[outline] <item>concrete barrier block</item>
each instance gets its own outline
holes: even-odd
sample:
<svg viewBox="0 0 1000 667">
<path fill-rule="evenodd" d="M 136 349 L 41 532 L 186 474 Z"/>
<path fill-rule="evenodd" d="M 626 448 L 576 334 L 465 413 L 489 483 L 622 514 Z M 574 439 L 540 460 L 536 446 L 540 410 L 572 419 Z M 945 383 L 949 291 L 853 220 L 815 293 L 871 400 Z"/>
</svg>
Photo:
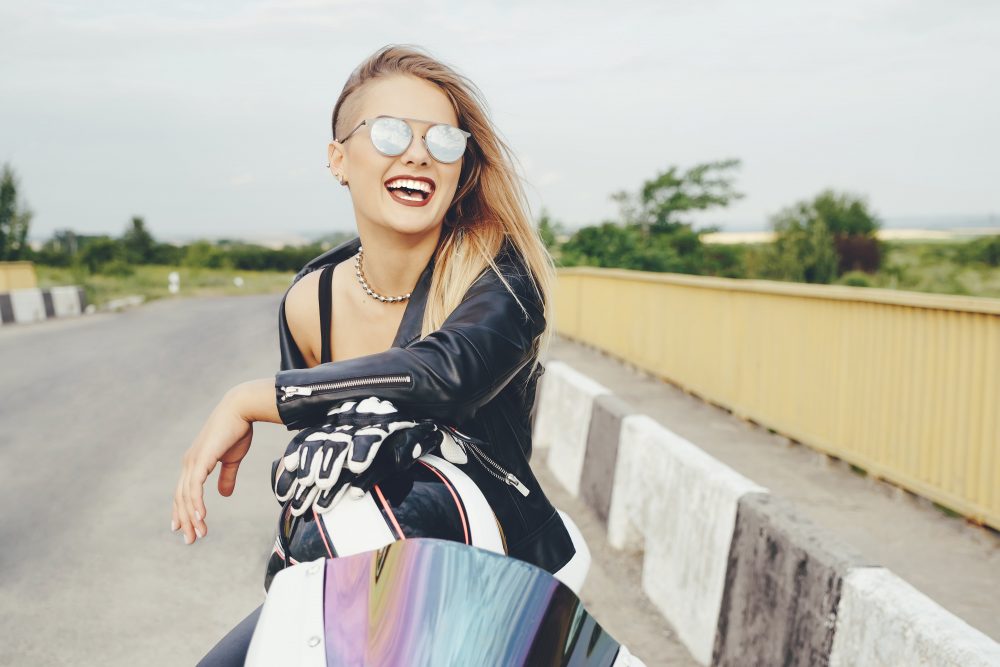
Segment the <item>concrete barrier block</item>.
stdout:
<svg viewBox="0 0 1000 667">
<path fill-rule="evenodd" d="M 645 415 L 638 414 L 624 417 L 608 522 L 609 543 L 618 548 L 645 547 L 642 578 L 643 589 L 675 630 L 678 636 L 698 662 L 708 665 L 712 654 L 738 500 L 744 494 L 766 490 L 717 461 L 701 450 Z"/>
<path fill-rule="evenodd" d="M 592 409 L 580 482 L 580 497 L 606 522 L 608 517 L 623 419 L 634 411 L 627 403 L 613 394 L 596 396 Z"/>
<path fill-rule="evenodd" d="M 73 316 L 82 314 L 82 306 L 79 294 L 80 288 L 73 286 L 62 286 L 58 287 L 53 287 L 51 291 L 53 306 L 56 317 Z"/>
<path fill-rule="evenodd" d="M 15 323 L 13 307 L 9 293 L 0 293 L 0 325 L 11 324 Z"/>
<path fill-rule="evenodd" d="M 883 568 L 855 568 L 845 578 L 837 615 L 836 628 L 829 664 L 833 667 L 864 665 L 868 667 L 887 667 L 896 665 L 938 667 L 983 667 L 1000 665 L 1000 644 L 949 612 L 896 575 Z"/>
<path fill-rule="evenodd" d="M 555 477 L 573 496 L 578 495 L 588 431 L 594 399 L 598 396 L 610 393 L 608 389 L 562 362 L 552 361 L 546 365 L 546 371 L 539 380 L 542 395 L 538 402 L 533 439 L 533 447 L 547 450 L 547 464 Z"/>
<path fill-rule="evenodd" d="M 724 589 L 711 664 L 724 666 L 761 665 L 827 665 L 831 651 L 837 608 L 844 578 L 851 568 L 868 564 L 859 553 L 836 540 L 800 515 L 789 502 L 767 494 L 749 493 L 739 498 L 735 526 L 729 553 Z"/>
<path fill-rule="evenodd" d="M 47 319 L 56 317 L 55 310 L 51 292 L 48 288 L 43 290 L 41 290 L 46 320 Z"/>
<path fill-rule="evenodd" d="M 23 323 L 39 321 L 46 319 L 44 303 L 41 290 L 34 288 L 26 289 L 13 290 L 9 293 L 14 314 L 14 318 L 17 323 Z"/>
</svg>

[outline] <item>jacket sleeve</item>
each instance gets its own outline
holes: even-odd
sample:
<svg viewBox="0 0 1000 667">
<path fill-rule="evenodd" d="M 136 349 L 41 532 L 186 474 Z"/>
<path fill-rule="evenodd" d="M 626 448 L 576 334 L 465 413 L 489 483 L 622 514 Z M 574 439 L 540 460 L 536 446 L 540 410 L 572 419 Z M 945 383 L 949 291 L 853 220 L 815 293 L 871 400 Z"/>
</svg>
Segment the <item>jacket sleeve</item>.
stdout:
<svg viewBox="0 0 1000 667">
<path fill-rule="evenodd" d="M 480 407 L 494 398 L 535 355 L 534 343 L 545 327 L 543 306 L 526 269 L 508 271 L 498 262 L 503 274 L 523 306 L 524 311 L 493 270 L 489 267 L 468 290 L 463 300 L 438 329 L 404 347 L 394 347 L 380 353 L 303 368 L 282 370 L 276 374 L 275 383 L 277 407 L 282 422 L 290 431 L 316 425 L 324 421 L 328 410 L 346 400 L 375 395 L 427 417 L 460 421 L 473 417 Z"/>
</svg>

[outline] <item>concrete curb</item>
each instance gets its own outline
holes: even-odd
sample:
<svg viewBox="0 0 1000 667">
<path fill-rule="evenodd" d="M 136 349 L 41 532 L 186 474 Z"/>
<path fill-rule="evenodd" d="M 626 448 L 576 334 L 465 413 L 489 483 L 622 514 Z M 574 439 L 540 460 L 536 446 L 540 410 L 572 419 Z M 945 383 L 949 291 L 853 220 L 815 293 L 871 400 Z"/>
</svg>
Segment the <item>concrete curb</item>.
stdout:
<svg viewBox="0 0 1000 667">
<path fill-rule="evenodd" d="M 727 558 L 737 512 L 737 501 L 743 494 L 763 489 L 648 417 L 637 413 L 623 419 L 608 522 L 608 536 L 612 547 L 644 548 L 642 588 L 675 630 L 696 661 L 706 665 L 710 661 L 726 576 Z"/>
<path fill-rule="evenodd" d="M 547 364 L 545 372 L 538 382 L 549 388 L 541 393 L 534 426 L 533 447 L 548 450 L 548 461 L 555 477 L 574 496 L 578 496 L 593 402 L 597 396 L 611 393 L 606 388 L 566 364 L 554 361 Z"/>
<path fill-rule="evenodd" d="M 714 665 L 778 664 L 785 665 L 809 665 L 823 662 L 822 657 L 830 655 L 843 581 L 851 568 L 866 564 L 861 555 L 836 542 L 797 514 L 791 503 L 768 494 L 750 493 L 740 499 L 727 565 L 725 593 L 719 616 L 712 661 Z"/>
<path fill-rule="evenodd" d="M 48 289 L 31 288 L 12 290 L 8 292 L 0 293 L 0 325 L 20 324 L 83 314 L 87 306 L 85 294 L 83 288 L 76 286 L 61 286 Z"/>
<path fill-rule="evenodd" d="M 947 611 L 886 568 L 855 568 L 846 577 L 837 615 L 836 628 L 829 664 L 833 667 L 863 665 L 875 667 L 901 665 L 945 667 L 984 667 L 1000 665 L 1000 644 Z"/>
<path fill-rule="evenodd" d="M 533 445 L 547 452 L 546 463 L 562 485 L 607 521 L 609 544 L 618 549 L 643 550 L 642 587 L 697 661 L 706 665 L 779 664 L 796 665 L 1000 665 L 1000 645 L 924 596 L 885 568 L 877 567 L 797 513 L 792 505 L 745 478 L 646 415 L 636 413 L 604 387 L 559 360 L 551 360 L 537 383 Z"/>
</svg>

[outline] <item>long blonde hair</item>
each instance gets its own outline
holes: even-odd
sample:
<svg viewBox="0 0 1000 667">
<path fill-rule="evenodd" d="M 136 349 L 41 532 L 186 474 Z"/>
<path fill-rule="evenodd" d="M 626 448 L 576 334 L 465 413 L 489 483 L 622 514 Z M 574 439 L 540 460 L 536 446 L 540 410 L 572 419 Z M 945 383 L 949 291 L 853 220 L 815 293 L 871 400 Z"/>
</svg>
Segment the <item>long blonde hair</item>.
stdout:
<svg viewBox="0 0 1000 667">
<path fill-rule="evenodd" d="M 350 75 L 334 107 L 332 119 L 333 137 L 345 136 L 359 111 L 362 95 L 355 95 L 368 81 L 389 75 L 410 74 L 437 85 L 449 98 L 456 112 L 459 127 L 472 133 L 459 177 L 459 187 L 444 218 L 445 229 L 434 260 L 435 264 L 422 323 L 421 338 L 439 328 L 460 302 L 471 285 L 487 266 L 494 270 L 510 291 L 514 293 L 493 260 L 507 237 L 525 261 L 543 305 L 546 327 L 535 343 L 535 354 L 540 355 L 548 348 L 554 328 L 554 313 L 552 298 L 556 275 L 553 261 L 531 220 L 530 209 L 515 166 L 516 158 L 492 125 L 482 93 L 472 82 L 418 47 L 391 44 L 381 48 L 363 61 Z M 539 360 L 536 355 L 532 373 Z"/>
</svg>

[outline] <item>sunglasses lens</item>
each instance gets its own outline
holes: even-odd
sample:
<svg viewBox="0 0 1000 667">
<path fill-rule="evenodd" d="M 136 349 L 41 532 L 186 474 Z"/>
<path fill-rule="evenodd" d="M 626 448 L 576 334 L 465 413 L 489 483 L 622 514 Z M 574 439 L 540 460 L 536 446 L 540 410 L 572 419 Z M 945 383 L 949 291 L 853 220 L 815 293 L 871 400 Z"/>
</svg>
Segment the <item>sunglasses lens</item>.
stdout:
<svg viewBox="0 0 1000 667">
<path fill-rule="evenodd" d="M 398 156 L 404 152 L 412 139 L 412 132 L 409 126 L 404 120 L 393 118 L 382 117 L 375 120 L 370 127 L 370 136 L 374 147 L 386 156 Z"/>
<path fill-rule="evenodd" d="M 466 136 L 457 128 L 447 125 L 435 125 L 430 128 L 426 135 L 426 144 L 433 157 L 442 163 L 452 163 L 462 157 L 466 149 Z"/>
</svg>

